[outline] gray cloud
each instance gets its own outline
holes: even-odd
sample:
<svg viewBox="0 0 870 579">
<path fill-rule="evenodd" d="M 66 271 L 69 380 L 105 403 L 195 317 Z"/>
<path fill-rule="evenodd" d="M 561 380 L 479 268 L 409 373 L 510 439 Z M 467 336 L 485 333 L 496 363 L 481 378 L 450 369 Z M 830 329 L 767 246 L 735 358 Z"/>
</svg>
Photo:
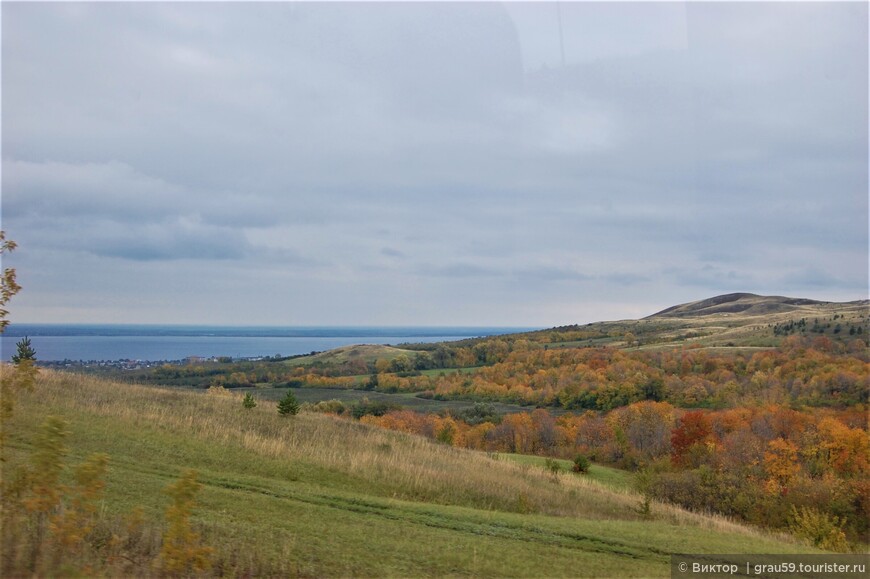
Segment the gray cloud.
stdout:
<svg viewBox="0 0 870 579">
<path fill-rule="evenodd" d="M 633 286 L 649 282 L 651 278 L 647 276 L 634 273 L 627 272 L 625 273 L 614 273 L 603 276 L 604 280 L 610 283 L 618 284 L 628 286 Z"/>
<path fill-rule="evenodd" d="M 246 291 L 253 297 L 233 310 L 237 323 L 462 323 L 559 324 L 666 306 L 707 293 L 741 290 L 832 299 L 859 298 L 867 280 L 868 148 L 867 6 L 861 3 L 561 4 L 564 46 L 560 47 L 556 4 L 182 3 L 3 3 L 2 37 L 3 227 L 22 247 L 11 259 L 23 272 L 40 271 L 12 314 L 29 321 L 100 321 L 140 310 L 144 271 L 174 279 L 196 271 L 207 299 L 186 284 L 154 289 L 143 318 L 215 322 L 214 313 Z M 89 297 L 102 290 L 119 309 L 101 311 Z M 66 284 L 78 262 L 79 289 L 71 295 Z M 304 312 L 286 305 L 304 298 Z"/>
<path fill-rule="evenodd" d="M 724 291 L 732 291 L 741 287 L 752 288 L 758 286 L 758 280 L 752 276 L 733 269 L 725 269 L 707 264 L 696 269 L 682 268 L 665 269 L 664 274 L 680 284 L 686 286 L 695 286 L 712 290 L 720 288 Z"/>
<path fill-rule="evenodd" d="M 67 216 L 101 218 L 111 218 L 124 221 L 137 221 L 163 218 L 191 209 L 191 195 L 184 188 L 138 172 L 127 164 L 115 161 L 99 163 L 33 162 L 18 160 L 3 160 L 4 213 L 13 218 L 25 215 L 36 215 L 44 217 Z"/>
<path fill-rule="evenodd" d="M 503 275 L 503 272 L 496 268 L 462 262 L 443 265 L 431 265 L 422 267 L 418 270 L 418 274 L 423 275 L 429 275 L 441 278 L 457 278 L 461 279 L 470 278 L 478 278 L 495 277 Z"/>
<path fill-rule="evenodd" d="M 405 253 L 397 249 L 388 247 L 382 248 L 380 253 L 385 256 L 393 258 L 405 258 L 407 257 Z"/>
<path fill-rule="evenodd" d="M 96 255 L 136 260 L 231 259 L 240 259 L 250 254 L 250 248 L 239 232 L 180 219 L 172 222 L 148 225 L 117 230 L 111 227 L 105 227 L 96 238 L 89 241 L 88 250 Z"/>
<path fill-rule="evenodd" d="M 860 275 L 856 275 L 846 276 L 834 276 L 825 268 L 810 267 L 790 272 L 782 276 L 778 283 L 786 286 L 804 289 L 813 289 L 834 290 L 842 288 L 855 291 L 857 295 L 867 289 L 866 278 L 862 279 Z"/>
</svg>

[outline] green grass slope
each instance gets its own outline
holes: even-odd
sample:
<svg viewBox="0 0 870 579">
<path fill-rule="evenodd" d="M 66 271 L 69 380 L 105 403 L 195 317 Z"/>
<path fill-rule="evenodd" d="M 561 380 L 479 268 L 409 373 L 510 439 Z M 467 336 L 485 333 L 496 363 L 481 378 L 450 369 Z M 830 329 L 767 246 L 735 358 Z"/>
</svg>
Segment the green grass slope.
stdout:
<svg viewBox="0 0 870 579">
<path fill-rule="evenodd" d="M 292 366 L 305 365 L 340 365 L 348 362 L 359 361 L 367 364 L 382 359 L 390 361 L 404 355 L 412 358 L 416 352 L 391 346 L 382 345 L 360 344 L 358 345 L 345 346 L 312 355 L 296 357 L 286 361 L 284 363 Z"/>
<path fill-rule="evenodd" d="M 11 472 L 28 457 L 36 430 L 46 415 L 61 415 L 70 423 L 70 463 L 79 463 L 92 452 L 108 452 L 111 461 L 102 516 L 119 517 L 141 505 L 148 520 L 160 521 L 169 499 L 161 491 L 185 469 L 195 468 L 203 485 L 194 519 L 206 542 L 215 548 L 216 572 L 229 575 L 334 576 L 432 576 L 459 575 L 532 577 L 581 576 L 644 577 L 669 576 L 669 553 L 763 553 L 810 552 L 806 548 L 721 519 L 698 515 L 654 503 L 650 519 L 637 514 L 639 498 L 617 484 L 605 485 L 568 473 L 554 476 L 543 469 L 435 444 L 422 438 L 382 430 L 318 414 L 280 417 L 271 402 L 244 410 L 239 398 L 132 386 L 77 375 L 42 371 L 35 390 L 21 395 L 9 425 L 11 458 L 4 471 Z M 153 571 L 147 568 L 131 571 L 145 576 Z"/>
<path fill-rule="evenodd" d="M 590 466 L 589 472 L 584 475 L 574 475 L 586 479 L 591 480 L 611 488 L 627 490 L 632 488 L 632 476 L 630 472 L 602 465 L 595 464 Z M 550 468 L 549 464 L 557 465 L 564 472 L 571 472 L 574 465 L 570 460 L 547 458 L 538 456 L 504 453 L 499 453 L 495 457 L 504 457 L 508 460 L 521 464 L 531 465 L 546 469 Z"/>
</svg>

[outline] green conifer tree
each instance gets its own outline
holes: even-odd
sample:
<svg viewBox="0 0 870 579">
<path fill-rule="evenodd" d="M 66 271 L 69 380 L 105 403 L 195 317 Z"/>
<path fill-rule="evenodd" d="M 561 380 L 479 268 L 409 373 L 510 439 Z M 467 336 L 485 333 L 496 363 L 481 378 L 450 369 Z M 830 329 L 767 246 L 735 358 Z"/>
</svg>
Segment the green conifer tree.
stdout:
<svg viewBox="0 0 870 579">
<path fill-rule="evenodd" d="M 277 405 L 279 414 L 284 415 L 296 415 L 299 411 L 299 405 L 295 397 L 289 389 L 284 398 L 280 399 Z"/>
<path fill-rule="evenodd" d="M 36 357 L 36 353 L 31 344 L 31 340 L 25 336 L 24 338 L 16 343 L 17 353 L 11 356 L 11 359 L 14 364 L 20 364 L 21 361 L 26 360 L 35 361 Z"/>
<path fill-rule="evenodd" d="M 251 409 L 257 406 L 257 402 L 256 401 L 250 392 L 245 394 L 242 404 L 245 409 Z"/>
</svg>

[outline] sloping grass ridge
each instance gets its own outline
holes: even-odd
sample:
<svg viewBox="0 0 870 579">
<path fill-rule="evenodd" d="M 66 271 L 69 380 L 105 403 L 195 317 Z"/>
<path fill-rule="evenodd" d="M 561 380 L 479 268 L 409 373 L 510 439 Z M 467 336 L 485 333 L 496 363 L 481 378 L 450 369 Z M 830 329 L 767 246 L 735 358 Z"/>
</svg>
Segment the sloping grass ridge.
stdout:
<svg viewBox="0 0 870 579">
<path fill-rule="evenodd" d="M 668 576 L 670 553 L 758 553 L 813 552 L 808 549 L 728 521 L 653 503 L 649 518 L 638 514 L 639 496 L 570 474 L 552 475 L 542 468 L 439 445 L 420 437 L 391 432 L 319 414 L 280 417 L 271 402 L 246 410 L 236 396 L 218 396 L 121 384 L 73 374 L 41 371 L 35 389 L 20 395 L 10 426 L 10 459 L 3 472 L 12 472 L 27 460 L 39 425 L 47 415 L 62 415 L 69 424 L 69 462 L 79 463 L 95 451 L 110 455 L 105 497 L 100 516 L 110 528 L 139 506 L 151 527 L 147 539 L 156 550 L 168 500 L 162 491 L 188 468 L 196 469 L 201 488 L 192 519 L 204 542 L 213 548 L 213 575 L 346 576 L 394 576 L 467 575 L 494 576 Z M 155 575 L 154 567 L 127 563 L 125 567 L 102 567 L 104 573 Z"/>
</svg>

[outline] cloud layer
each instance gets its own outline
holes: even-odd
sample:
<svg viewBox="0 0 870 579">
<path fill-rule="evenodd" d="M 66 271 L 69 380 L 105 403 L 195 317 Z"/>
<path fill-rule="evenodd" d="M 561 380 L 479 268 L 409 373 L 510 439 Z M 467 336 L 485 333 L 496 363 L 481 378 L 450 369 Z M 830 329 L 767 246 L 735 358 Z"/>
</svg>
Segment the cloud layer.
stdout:
<svg viewBox="0 0 870 579">
<path fill-rule="evenodd" d="M 737 290 L 832 299 L 856 299 L 867 295 L 868 136 L 867 5 L 859 3 L 557 4 L 4 3 L 2 7 L 2 226 L 21 248 L 9 258 L 26 288 L 13 307 L 13 320 L 302 324 L 465 324 L 550 325 L 647 314 L 679 302 Z"/>
</svg>

